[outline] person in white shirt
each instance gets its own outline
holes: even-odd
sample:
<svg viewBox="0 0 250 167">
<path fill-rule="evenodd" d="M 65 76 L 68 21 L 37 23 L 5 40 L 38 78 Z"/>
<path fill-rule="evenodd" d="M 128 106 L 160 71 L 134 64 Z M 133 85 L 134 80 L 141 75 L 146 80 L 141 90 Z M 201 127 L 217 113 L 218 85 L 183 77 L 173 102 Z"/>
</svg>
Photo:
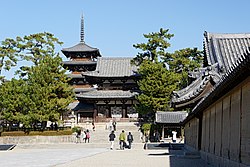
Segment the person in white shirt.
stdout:
<svg viewBox="0 0 250 167">
<path fill-rule="evenodd" d="M 172 131 L 173 136 L 172 139 L 173 143 L 176 143 L 176 138 L 177 132 L 176 131 Z"/>
</svg>

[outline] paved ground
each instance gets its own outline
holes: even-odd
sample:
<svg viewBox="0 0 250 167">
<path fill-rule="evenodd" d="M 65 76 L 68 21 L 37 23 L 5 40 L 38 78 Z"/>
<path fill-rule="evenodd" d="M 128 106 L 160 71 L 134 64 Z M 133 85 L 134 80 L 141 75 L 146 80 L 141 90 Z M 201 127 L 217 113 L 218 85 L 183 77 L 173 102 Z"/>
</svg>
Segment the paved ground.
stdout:
<svg viewBox="0 0 250 167">
<path fill-rule="evenodd" d="M 117 149 L 113 150 L 109 150 L 109 144 L 102 144 L 83 143 L 79 144 L 67 144 L 33 145 L 29 146 L 25 145 L 19 145 L 14 149 L 10 151 L 0 151 L 0 166 L 9 167 L 46 167 L 50 166 L 63 167 L 79 167 L 83 166 L 94 167 L 114 167 L 118 166 L 123 167 L 123 166 L 136 167 L 140 166 L 145 167 L 190 167 L 210 167 L 205 162 L 198 158 L 192 157 L 183 157 L 183 152 L 179 150 L 174 151 L 162 150 L 143 150 L 143 144 L 134 144 L 132 150 L 121 150 Z"/>
</svg>

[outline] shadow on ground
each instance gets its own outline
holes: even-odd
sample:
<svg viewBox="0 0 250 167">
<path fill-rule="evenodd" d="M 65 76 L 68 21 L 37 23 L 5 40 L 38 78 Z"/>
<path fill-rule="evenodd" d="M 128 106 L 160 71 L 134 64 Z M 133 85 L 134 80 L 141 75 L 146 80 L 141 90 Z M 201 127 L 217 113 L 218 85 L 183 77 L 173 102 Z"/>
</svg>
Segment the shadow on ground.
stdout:
<svg viewBox="0 0 250 167">
<path fill-rule="evenodd" d="M 214 167 L 209 164 L 208 164 L 203 160 L 201 158 L 198 152 L 194 153 L 188 152 L 189 151 L 184 149 L 184 144 L 176 143 L 148 143 L 146 148 L 149 150 L 166 150 L 166 152 L 160 153 L 152 153 L 147 155 L 150 156 L 164 156 L 169 157 L 169 163 L 170 167 Z"/>
</svg>

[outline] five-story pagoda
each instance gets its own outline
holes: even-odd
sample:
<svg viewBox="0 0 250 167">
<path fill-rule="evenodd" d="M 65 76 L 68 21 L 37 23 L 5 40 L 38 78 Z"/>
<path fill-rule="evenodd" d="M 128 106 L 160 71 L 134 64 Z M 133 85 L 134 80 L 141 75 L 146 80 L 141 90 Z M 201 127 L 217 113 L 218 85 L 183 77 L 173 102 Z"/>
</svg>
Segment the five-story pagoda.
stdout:
<svg viewBox="0 0 250 167">
<path fill-rule="evenodd" d="M 82 15 L 81 20 L 80 41 L 81 42 L 72 47 L 62 49 L 62 53 L 68 58 L 70 59 L 69 61 L 65 61 L 63 62 L 64 68 L 66 68 L 72 73 L 68 75 L 71 79 L 70 83 L 74 88 L 74 92 L 77 94 L 83 93 L 92 90 L 93 88 L 87 81 L 86 83 L 85 77 L 81 75 L 81 73 L 90 71 L 94 71 L 96 68 L 96 63 L 97 57 L 101 57 L 99 50 L 100 49 L 94 48 L 86 44 L 84 40 L 84 20 Z M 78 111 L 77 112 L 72 114 L 77 115 L 77 122 L 81 122 L 80 118 L 83 117 L 89 117 L 91 118 L 93 114 L 93 107 L 89 104 L 85 104 L 78 102 L 80 101 L 76 101 L 72 103 L 68 107 L 74 111 Z"/>
</svg>

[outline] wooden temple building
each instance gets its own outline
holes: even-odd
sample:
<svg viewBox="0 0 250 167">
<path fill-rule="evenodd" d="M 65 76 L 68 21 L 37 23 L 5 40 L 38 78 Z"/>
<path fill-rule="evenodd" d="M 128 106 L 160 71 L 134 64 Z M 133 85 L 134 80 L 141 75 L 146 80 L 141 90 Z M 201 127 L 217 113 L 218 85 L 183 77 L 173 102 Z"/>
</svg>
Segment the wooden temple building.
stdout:
<svg viewBox="0 0 250 167">
<path fill-rule="evenodd" d="M 189 86 L 179 91 L 174 92 L 174 96 L 172 100 L 173 105 L 177 108 L 191 108 L 191 111 L 183 123 L 185 130 L 185 147 L 199 152 L 202 158 L 212 165 L 216 166 L 239 166 L 243 167 L 250 166 L 250 133 L 249 129 L 250 125 L 250 102 L 249 104 L 250 94 L 250 34 L 218 34 L 205 32 L 204 37 L 204 49 L 205 57 L 204 67 L 194 72 L 190 73 L 190 77 L 196 79 Z"/>
<path fill-rule="evenodd" d="M 162 140 L 167 139 L 172 137 L 172 131 L 176 131 L 177 133 L 177 138 L 182 138 L 183 136 L 183 128 L 181 122 L 184 121 L 188 114 L 186 111 L 157 111 L 155 114 L 155 123 L 162 126 L 161 136 Z"/>
<path fill-rule="evenodd" d="M 132 58 L 121 58 L 123 57 L 105 58 L 101 57 L 99 49 L 91 47 L 84 42 L 84 21 L 82 16 L 81 23 L 81 42 L 72 47 L 62 49 L 62 53 L 71 60 L 67 61 L 64 61 L 64 66 L 72 73 L 68 75 L 71 79 L 70 83 L 74 88 L 76 96 L 76 101 L 70 104 L 69 108 L 72 110 L 72 114 L 76 119 L 76 123 L 80 123 L 88 121 L 93 121 L 98 122 L 103 121 L 107 121 L 112 118 L 114 118 L 118 121 L 135 118 L 139 117 L 133 107 L 136 102 L 135 97 L 137 93 L 137 86 L 136 81 L 138 77 L 136 72 L 138 68 L 130 63 Z"/>
</svg>

